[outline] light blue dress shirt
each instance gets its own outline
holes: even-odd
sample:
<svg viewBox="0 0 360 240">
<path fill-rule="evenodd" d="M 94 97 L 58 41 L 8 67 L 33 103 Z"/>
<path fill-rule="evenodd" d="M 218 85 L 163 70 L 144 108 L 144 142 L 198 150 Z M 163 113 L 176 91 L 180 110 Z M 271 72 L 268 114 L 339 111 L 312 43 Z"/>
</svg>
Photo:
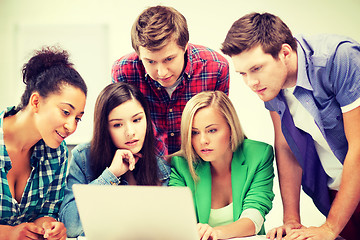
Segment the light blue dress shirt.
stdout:
<svg viewBox="0 0 360 240">
<path fill-rule="evenodd" d="M 346 155 L 348 150 L 348 143 L 345 134 L 342 112 L 341 108 L 346 106 L 354 102 L 360 98 L 360 45 L 355 41 L 346 37 L 335 35 L 316 35 L 310 37 L 300 36 L 296 37 L 298 44 L 298 70 L 297 83 L 294 92 L 295 96 L 305 108 L 309 111 L 337 159 L 343 164 Z M 318 156 L 315 149 L 311 134 L 308 134 L 296 128 L 291 117 L 287 104 L 282 92 L 275 98 L 265 103 L 266 108 L 271 111 L 277 111 L 281 118 L 282 131 L 290 147 L 303 170 L 302 184 L 304 190 L 309 196 L 313 198 L 315 204 L 324 215 L 327 215 L 330 208 L 330 203 L 327 186 L 327 176 L 322 167 Z"/>
</svg>

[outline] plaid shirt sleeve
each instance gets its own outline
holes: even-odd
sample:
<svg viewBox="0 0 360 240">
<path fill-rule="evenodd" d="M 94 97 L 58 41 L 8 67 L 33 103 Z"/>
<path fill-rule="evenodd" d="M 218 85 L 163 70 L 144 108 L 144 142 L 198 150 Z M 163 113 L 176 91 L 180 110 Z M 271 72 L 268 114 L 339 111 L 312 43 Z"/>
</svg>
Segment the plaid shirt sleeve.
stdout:
<svg viewBox="0 0 360 240">
<path fill-rule="evenodd" d="M 223 92 L 227 95 L 229 96 L 229 66 L 227 60 L 224 58 L 222 58 L 222 64 L 220 64 L 218 75 L 218 82 L 216 87 L 215 90 L 218 90 Z"/>
<path fill-rule="evenodd" d="M 202 91 L 213 91 L 217 90 L 222 91 L 228 95 L 229 93 L 229 65 L 227 60 L 220 54 L 208 48 L 199 45 L 195 45 L 189 44 L 188 55 L 188 63 L 185 69 L 185 73 L 186 73 L 191 82 L 189 82 L 190 86 L 196 89 L 190 89 L 187 91 L 193 91 L 194 93 L 198 93 Z"/>
<path fill-rule="evenodd" d="M 122 57 L 114 63 L 111 71 L 112 81 L 113 82 L 128 82 L 140 88 L 140 85 L 145 78 L 145 69 L 143 66 L 141 61 L 135 52 L 130 54 L 129 54 Z"/>
</svg>

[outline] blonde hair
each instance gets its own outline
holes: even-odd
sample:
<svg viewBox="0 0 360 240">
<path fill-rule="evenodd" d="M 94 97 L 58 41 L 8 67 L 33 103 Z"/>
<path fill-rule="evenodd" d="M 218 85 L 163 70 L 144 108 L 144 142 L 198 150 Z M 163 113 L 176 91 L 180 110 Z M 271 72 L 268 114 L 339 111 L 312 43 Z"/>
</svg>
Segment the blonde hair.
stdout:
<svg viewBox="0 0 360 240">
<path fill-rule="evenodd" d="M 201 109 L 208 107 L 212 107 L 218 110 L 221 115 L 225 118 L 229 126 L 230 130 L 231 137 L 230 141 L 231 149 L 234 152 L 237 148 L 243 141 L 245 137 L 238 117 L 235 109 L 231 101 L 225 93 L 221 91 L 206 91 L 199 93 L 190 99 L 187 103 L 184 109 L 182 114 L 181 125 L 181 150 L 170 156 L 181 156 L 186 158 L 187 160 L 190 172 L 194 180 L 197 181 L 198 177 L 195 171 L 194 167 L 200 160 L 200 158 L 193 148 L 191 143 L 192 135 L 192 130 L 193 120 L 196 113 Z"/>
</svg>

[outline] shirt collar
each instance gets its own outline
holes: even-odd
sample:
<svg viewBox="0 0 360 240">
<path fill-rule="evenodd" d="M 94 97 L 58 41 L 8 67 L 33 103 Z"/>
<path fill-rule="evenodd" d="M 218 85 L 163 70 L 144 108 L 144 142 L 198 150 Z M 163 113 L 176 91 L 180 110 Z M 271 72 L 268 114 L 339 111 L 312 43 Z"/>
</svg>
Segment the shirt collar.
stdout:
<svg viewBox="0 0 360 240">
<path fill-rule="evenodd" d="M 313 89 L 308 78 L 307 73 L 307 66 L 308 66 L 306 57 L 304 51 L 304 50 L 300 44 L 298 42 L 297 53 L 297 62 L 298 66 L 297 71 L 297 80 L 296 87 L 301 87 L 308 90 L 313 91 Z"/>
<path fill-rule="evenodd" d="M 184 75 L 185 73 L 188 77 L 188 78 L 192 75 L 193 71 L 193 58 L 192 60 L 193 55 L 191 54 L 192 52 L 192 45 L 190 44 L 188 44 L 187 49 L 185 55 L 184 61 L 186 62 L 186 65 L 184 69 Z"/>
<path fill-rule="evenodd" d="M 45 160 L 45 154 L 46 154 L 45 150 L 46 146 L 45 142 L 41 139 L 35 144 L 33 148 L 34 148 L 30 161 L 30 163 L 32 167 L 36 167 L 40 162 Z"/>
<path fill-rule="evenodd" d="M 10 169 L 11 167 L 11 161 L 6 151 L 6 150 L 4 142 L 3 123 L 4 115 L 10 112 L 15 110 L 15 106 L 11 106 L 13 107 L 8 107 L 6 110 L 1 112 L 0 115 L 0 168 L 4 168 L 5 167 Z M 41 138 L 34 146 L 34 150 L 31 157 L 30 162 L 31 166 L 34 167 L 37 165 L 40 160 L 44 160 L 43 151 L 45 147 L 45 143 Z"/>
<path fill-rule="evenodd" d="M 6 111 L 2 111 L 0 115 L 0 168 L 4 168 L 7 164 L 8 165 L 9 158 L 4 155 L 8 155 L 4 152 L 6 151 L 4 143 L 3 128 L 3 119 L 5 112 Z"/>
</svg>

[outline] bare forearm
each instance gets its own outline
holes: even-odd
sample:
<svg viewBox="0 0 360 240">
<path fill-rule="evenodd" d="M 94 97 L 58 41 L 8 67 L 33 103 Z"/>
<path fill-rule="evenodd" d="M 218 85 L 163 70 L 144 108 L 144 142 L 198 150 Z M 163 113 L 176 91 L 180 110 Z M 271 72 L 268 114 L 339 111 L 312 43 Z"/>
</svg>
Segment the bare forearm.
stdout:
<svg viewBox="0 0 360 240">
<path fill-rule="evenodd" d="M 329 226 L 333 230 L 335 234 L 339 234 L 345 226 L 359 203 L 360 197 L 360 187 L 359 189 L 360 181 L 360 176 L 359 174 L 360 170 L 360 166 L 356 162 L 349 159 L 352 156 L 348 154 L 344 164 L 341 185 L 338 193 L 333 203 L 328 216 L 326 222 Z"/>
<path fill-rule="evenodd" d="M 300 223 L 299 205 L 301 184 L 302 170 L 299 164 L 295 158 L 282 132 L 281 126 L 281 122 L 280 118 L 276 112 L 270 112 L 271 117 L 274 125 L 275 143 L 274 142 L 276 160 L 280 187 L 283 204 L 284 214 L 284 224 L 288 221 L 294 220 Z"/>
<path fill-rule="evenodd" d="M 12 229 L 13 228 L 12 226 L 4 225 L 0 225 L 0 239 L 4 240 L 8 240 Z"/>
<path fill-rule="evenodd" d="M 283 218 L 284 223 L 288 221 L 293 220 L 300 222 L 299 206 L 300 196 L 301 182 L 302 170 L 295 158 L 289 150 L 280 149 L 276 149 L 276 155 L 278 172 L 280 188 L 283 203 L 284 219 Z"/>
<path fill-rule="evenodd" d="M 221 239 L 225 239 L 237 237 L 242 237 L 251 236 L 255 234 L 255 226 L 253 222 L 250 219 L 246 218 L 241 218 L 233 223 L 226 225 L 213 228 L 216 230 L 218 238 Z"/>
<path fill-rule="evenodd" d="M 359 139 L 360 126 L 358 123 L 360 120 L 360 107 L 343 114 L 345 132 L 348 143 L 348 150 L 344 162 L 341 183 L 339 191 L 331 207 L 326 223 L 333 231 L 335 234 L 339 234 L 347 223 L 359 203 L 360 195 L 360 174 L 359 176 L 360 168 L 360 137 Z"/>
</svg>

